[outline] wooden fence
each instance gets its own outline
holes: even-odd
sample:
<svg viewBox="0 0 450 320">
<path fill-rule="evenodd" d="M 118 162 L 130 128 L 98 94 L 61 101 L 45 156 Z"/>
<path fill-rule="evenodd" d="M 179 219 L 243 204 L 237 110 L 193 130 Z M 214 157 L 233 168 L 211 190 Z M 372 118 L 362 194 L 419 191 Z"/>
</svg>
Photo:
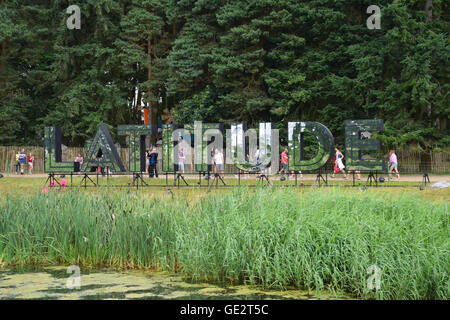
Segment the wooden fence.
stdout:
<svg viewBox="0 0 450 320">
<path fill-rule="evenodd" d="M 43 147 L 27 146 L 20 147 L 16 146 L 0 146 L 0 172 L 7 173 L 7 166 L 9 166 L 9 173 L 14 174 L 16 165 L 15 160 L 15 156 L 18 151 L 25 149 L 26 154 L 32 153 L 35 159 L 33 166 L 33 173 L 39 174 L 44 173 L 44 151 Z M 62 147 L 62 157 L 63 161 L 74 161 L 78 154 L 82 154 L 84 156 L 86 153 L 86 149 L 81 147 Z M 128 148 L 122 148 L 118 147 L 117 149 L 120 156 L 125 166 L 127 167 L 129 158 L 128 152 Z M 28 166 L 25 166 L 25 169 L 28 173 Z"/>
<path fill-rule="evenodd" d="M 400 172 L 408 173 L 409 172 L 423 172 L 439 174 L 450 173 L 450 152 L 436 153 L 405 152 L 397 152 Z M 20 147 L 18 146 L 0 146 L 0 172 L 6 173 L 8 163 L 10 175 L 15 173 L 15 154 L 23 148 L 27 154 L 32 153 L 35 158 L 33 173 L 44 173 L 44 162 L 43 158 L 44 154 L 43 147 L 27 146 Z M 67 147 L 62 147 L 62 155 L 63 161 L 73 161 L 79 153 L 85 156 L 86 152 L 85 148 Z M 128 148 L 117 147 L 118 152 L 126 169 L 128 169 L 128 163 L 129 159 Z M 235 166 L 226 164 L 225 167 L 225 172 L 230 173 L 236 172 Z M 186 172 L 192 172 L 193 166 L 193 158 L 190 165 L 188 160 L 185 167 Z M 158 169 L 161 173 L 161 161 L 158 162 Z M 161 147 L 158 147 L 158 152 L 161 153 Z"/>
<path fill-rule="evenodd" d="M 404 151 L 402 152 L 396 152 L 398 158 L 399 166 L 399 170 L 406 172 L 416 172 L 439 173 L 450 173 L 450 152 L 438 153 L 434 153 L 432 152 L 428 153 L 414 152 Z"/>
</svg>

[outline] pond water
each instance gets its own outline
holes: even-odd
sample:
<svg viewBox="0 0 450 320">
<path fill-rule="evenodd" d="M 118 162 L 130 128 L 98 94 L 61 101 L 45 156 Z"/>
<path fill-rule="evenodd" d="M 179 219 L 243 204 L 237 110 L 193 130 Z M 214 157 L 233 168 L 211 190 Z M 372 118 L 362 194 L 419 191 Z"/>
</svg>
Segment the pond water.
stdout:
<svg viewBox="0 0 450 320">
<path fill-rule="evenodd" d="M 36 269 L 0 269 L 0 299 L 68 299 L 72 300 L 85 299 L 172 299 L 203 300 L 212 299 L 216 300 L 225 299 L 230 300 L 237 299 L 241 300 L 250 299 L 254 300 L 273 299 L 346 299 L 346 297 L 326 294 L 315 295 L 315 292 L 292 290 L 279 291 L 275 290 L 264 290 L 260 287 L 243 285 L 223 287 L 215 284 L 197 283 L 186 282 L 181 275 L 161 272 L 141 271 L 125 271 L 97 270 L 93 271 L 81 270 L 80 275 L 80 289 L 70 288 L 66 285 L 76 284 L 69 279 L 74 273 L 67 273 L 67 267 L 61 267 L 43 267 Z"/>
</svg>

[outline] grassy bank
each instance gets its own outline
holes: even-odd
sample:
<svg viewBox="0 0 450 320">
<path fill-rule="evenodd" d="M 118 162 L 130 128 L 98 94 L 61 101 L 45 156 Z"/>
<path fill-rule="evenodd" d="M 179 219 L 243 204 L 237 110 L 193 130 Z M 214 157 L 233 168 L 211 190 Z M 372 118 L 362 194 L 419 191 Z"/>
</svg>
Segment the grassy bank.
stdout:
<svg viewBox="0 0 450 320">
<path fill-rule="evenodd" d="M 107 266 L 118 268 L 148 268 L 183 272 L 186 276 L 195 280 L 248 283 L 257 283 L 267 287 L 289 287 L 344 292 L 364 298 L 405 299 L 448 299 L 450 295 L 450 246 L 448 202 L 436 203 L 421 200 L 414 195 L 394 196 L 387 193 L 349 192 L 338 189 L 315 191 L 237 189 L 191 200 L 188 191 L 176 196 L 150 197 L 143 193 L 116 192 L 91 194 L 79 191 L 17 196 L 8 195 L 0 208 L 0 261 L 4 264 L 79 264 L 92 267 Z M 381 288 L 376 291 L 367 289 L 368 269 L 372 264 L 380 268 Z"/>
<path fill-rule="evenodd" d="M 418 181 L 392 181 L 379 184 L 377 188 L 373 186 L 368 188 L 367 192 L 383 194 L 389 193 L 395 196 L 400 194 L 407 193 L 425 200 L 444 202 L 450 200 L 450 188 L 446 188 L 438 190 L 427 188 L 420 192 L 417 185 L 421 185 L 421 177 L 417 177 Z M 22 177 L 7 177 L 0 179 L 0 202 L 4 200 L 7 195 L 30 194 L 41 190 L 42 185 L 46 183 L 47 176 L 40 177 L 28 176 Z M 106 186 L 117 185 L 125 186 L 121 189 L 127 191 L 131 188 L 127 187 L 132 181 L 132 177 L 115 177 L 110 179 L 104 178 L 98 178 L 99 188 L 93 188 L 89 181 L 87 190 L 90 194 L 101 192 L 118 192 L 120 188 L 111 188 Z M 168 182 L 172 191 L 176 194 L 191 195 L 196 198 L 203 197 L 207 189 L 207 181 L 202 179 L 203 188 L 198 188 L 198 176 L 196 180 L 192 175 L 185 178 L 189 185 L 179 188 L 173 186 L 173 176 L 169 177 Z M 166 178 L 154 179 L 145 178 L 145 182 L 153 186 L 151 187 L 139 187 L 139 193 L 146 197 L 162 197 L 167 196 Z M 346 181 L 341 178 L 329 179 L 330 188 L 342 187 L 342 192 L 353 194 L 366 184 L 366 179 L 364 178 L 360 181 L 356 181 L 356 188 L 349 188 L 353 181 Z M 298 189 L 305 189 L 313 188 L 315 176 L 305 174 L 303 179 L 298 179 Z M 272 184 L 279 187 L 281 185 L 294 187 L 296 181 L 280 181 L 279 176 L 269 177 Z M 240 180 L 243 187 L 258 184 L 255 176 L 245 178 Z M 212 188 L 212 193 L 229 194 L 232 188 L 228 187 L 221 187 L 220 182 L 218 189 Z M 67 189 L 83 189 L 80 185 L 81 177 L 77 176 L 73 178 L 73 188 Z M 228 186 L 235 185 L 239 183 L 237 179 L 230 179 L 224 179 Z M 432 183 L 438 180 L 431 177 Z M 66 178 L 70 185 L 70 176 Z M 450 176 L 443 179 L 450 180 Z M 96 176 L 92 178 L 97 182 Z"/>
</svg>

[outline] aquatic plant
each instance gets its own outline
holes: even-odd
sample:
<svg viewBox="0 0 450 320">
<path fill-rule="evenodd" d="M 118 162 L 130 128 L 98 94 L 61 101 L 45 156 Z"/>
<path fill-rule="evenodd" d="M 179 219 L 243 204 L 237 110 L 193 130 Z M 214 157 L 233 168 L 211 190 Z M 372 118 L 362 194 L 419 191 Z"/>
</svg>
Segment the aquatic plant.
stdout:
<svg viewBox="0 0 450 320">
<path fill-rule="evenodd" d="M 113 193 L 99 192 L 92 194 L 80 191 L 14 196 L 8 195 L 0 207 L 0 263 L 21 265 L 40 264 L 77 264 L 90 267 L 138 268 L 181 272 L 191 280 L 230 283 L 258 284 L 272 288 L 296 288 L 349 294 L 368 299 L 446 299 L 450 297 L 449 261 L 450 245 L 448 204 L 423 201 L 412 195 L 396 196 L 342 191 L 338 189 L 301 192 L 294 190 L 262 188 L 255 191 L 242 188 L 227 193 L 214 194 L 193 200 L 186 194 L 162 198 L 152 198 L 140 193 L 117 192 Z M 370 289 L 371 265 L 379 270 L 380 284 L 378 290 Z"/>
</svg>

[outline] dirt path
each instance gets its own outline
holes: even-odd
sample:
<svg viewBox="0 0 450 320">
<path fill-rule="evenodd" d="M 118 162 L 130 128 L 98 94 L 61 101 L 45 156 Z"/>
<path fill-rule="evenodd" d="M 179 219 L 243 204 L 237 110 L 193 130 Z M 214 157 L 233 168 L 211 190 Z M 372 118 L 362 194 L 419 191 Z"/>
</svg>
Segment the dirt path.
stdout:
<svg viewBox="0 0 450 320">
<path fill-rule="evenodd" d="M 39 174 L 27 175 L 29 174 L 19 175 L 13 174 L 6 178 L 27 179 L 35 179 L 39 178 L 44 179 L 49 176 L 46 174 Z M 400 181 L 411 182 L 422 181 L 423 176 L 415 174 L 416 175 L 400 174 Z M 442 181 L 450 181 L 450 175 L 433 175 L 431 174 L 429 175 L 431 183 Z M 316 175 L 310 174 L 305 174 L 301 179 L 299 175 L 298 177 L 299 180 L 304 180 L 308 181 L 316 179 Z M 329 181 L 339 181 L 344 180 L 342 174 L 338 174 L 335 178 L 331 178 L 331 175 L 328 176 Z M 198 180 L 198 174 L 184 174 L 185 178 L 187 179 Z M 255 180 L 255 175 L 241 175 L 241 179 Z M 133 175 L 122 175 L 120 176 L 113 176 L 114 178 L 117 177 L 129 178 L 132 179 Z M 233 175 L 225 175 L 226 179 L 238 178 Z M 161 174 L 158 179 L 166 179 L 165 174 Z M 269 179 L 279 179 L 279 174 L 274 177 L 269 177 Z M 383 177 L 387 178 L 387 174 L 379 174 L 379 177 Z M 362 174 L 362 180 L 367 179 L 367 175 Z M 169 179 L 173 178 L 173 174 L 169 174 Z M 393 174 L 393 181 L 398 181 Z M 352 180 L 352 176 L 350 176 L 348 180 Z M 143 178 L 148 178 L 147 174 Z M 5 173 L 3 177 L 6 177 Z"/>
</svg>

